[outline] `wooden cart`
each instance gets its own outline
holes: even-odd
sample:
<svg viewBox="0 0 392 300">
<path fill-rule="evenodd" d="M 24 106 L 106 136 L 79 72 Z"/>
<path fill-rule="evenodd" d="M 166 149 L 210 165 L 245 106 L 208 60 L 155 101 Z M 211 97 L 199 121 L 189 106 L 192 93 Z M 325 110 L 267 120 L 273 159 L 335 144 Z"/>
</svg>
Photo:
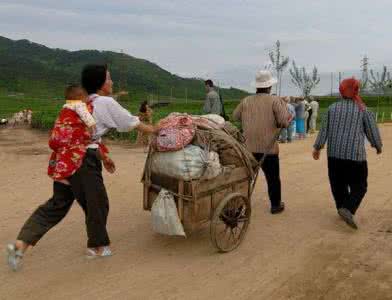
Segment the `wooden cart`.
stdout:
<svg viewBox="0 0 392 300">
<path fill-rule="evenodd" d="M 210 222 L 210 236 L 212 244 L 221 252 L 228 252 L 233 250 L 238 247 L 244 238 L 250 221 L 251 213 L 251 196 L 256 178 L 249 177 L 249 171 L 244 167 L 238 167 L 225 172 L 212 180 L 204 180 L 184 181 L 160 175 L 153 174 L 149 174 L 148 179 L 144 179 L 144 210 L 150 210 L 154 201 L 163 187 L 174 195 L 177 206 L 179 216 L 186 232 L 190 233 L 204 224 Z"/>
</svg>

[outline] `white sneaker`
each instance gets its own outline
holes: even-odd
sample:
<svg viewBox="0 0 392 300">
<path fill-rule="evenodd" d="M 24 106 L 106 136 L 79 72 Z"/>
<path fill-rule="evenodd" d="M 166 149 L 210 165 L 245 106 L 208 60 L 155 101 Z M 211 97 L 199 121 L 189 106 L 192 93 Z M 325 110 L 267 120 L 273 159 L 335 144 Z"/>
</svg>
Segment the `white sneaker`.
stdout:
<svg viewBox="0 0 392 300">
<path fill-rule="evenodd" d="M 22 265 L 23 252 L 19 250 L 17 250 L 15 244 L 8 244 L 6 248 L 7 254 L 7 260 L 8 266 L 12 269 L 10 270 L 16 271 L 20 270 L 20 269 Z"/>
</svg>

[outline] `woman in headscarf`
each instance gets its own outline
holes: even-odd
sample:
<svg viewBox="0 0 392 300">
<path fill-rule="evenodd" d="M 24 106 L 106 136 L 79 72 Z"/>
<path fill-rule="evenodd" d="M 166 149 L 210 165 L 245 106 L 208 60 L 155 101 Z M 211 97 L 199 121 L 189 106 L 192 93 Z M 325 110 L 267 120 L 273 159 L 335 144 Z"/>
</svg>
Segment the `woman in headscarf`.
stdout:
<svg viewBox="0 0 392 300">
<path fill-rule="evenodd" d="M 360 82 L 354 78 L 350 78 L 342 81 L 339 88 L 342 99 L 330 106 L 314 145 L 313 158 L 318 161 L 320 153 L 326 143 L 328 143 L 327 155 L 328 157 L 328 169 L 329 177 L 332 193 L 334 197 L 338 213 L 347 224 L 354 229 L 358 228 L 354 218 L 356 212 L 367 191 L 367 184 L 368 170 L 365 147 L 365 137 L 368 139 L 372 147 L 376 149 L 378 154 L 382 154 L 382 143 L 379 131 L 374 116 L 366 107 L 359 94 Z"/>
</svg>

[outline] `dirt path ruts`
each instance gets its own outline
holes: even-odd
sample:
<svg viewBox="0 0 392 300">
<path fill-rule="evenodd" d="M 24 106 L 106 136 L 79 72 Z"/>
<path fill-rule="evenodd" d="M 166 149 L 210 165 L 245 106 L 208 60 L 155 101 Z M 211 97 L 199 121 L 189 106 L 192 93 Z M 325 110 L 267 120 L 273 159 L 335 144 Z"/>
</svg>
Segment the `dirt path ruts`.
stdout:
<svg viewBox="0 0 392 300">
<path fill-rule="evenodd" d="M 392 232 L 391 155 L 388 151 L 392 140 L 392 126 L 383 126 L 382 130 L 385 146 L 383 157 L 378 157 L 371 151 L 369 155 L 369 191 L 358 213 L 359 231 L 354 232 L 345 226 L 336 214 L 329 190 L 325 157 L 319 162 L 312 161 L 310 154 L 313 138 L 281 147 L 281 168 L 284 198 L 288 210 L 280 216 L 269 215 L 264 181 L 258 183 L 253 200 L 252 220 L 247 237 L 239 249 L 229 254 L 217 254 L 210 245 L 208 228 L 203 229 L 186 239 L 165 237 L 153 233 L 150 224 L 150 215 L 142 210 L 142 186 L 139 182 L 145 157 L 142 150 L 113 145 L 110 149 L 119 169 L 116 175 L 104 175 L 111 203 L 109 228 L 115 254 L 112 258 L 98 261 L 87 261 L 83 256 L 86 239 L 81 209 L 75 204 L 66 219 L 48 234 L 26 258 L 23 271 L 17 274 L 8 271 L 4 264 L 0 264 L 0 299 L 229 299 L 392 299 L 392 262 L 391 258 Z M 12 241 L 20 227 L 35 207 L 50 197 L 51 183 L 45 174 L 48 155 L 46 135 L 22 129 L 8 130 L 3 128 L 0 132 L 0 199 L 2 208 L 0 212 L 0 242 Z"/>
</svg>

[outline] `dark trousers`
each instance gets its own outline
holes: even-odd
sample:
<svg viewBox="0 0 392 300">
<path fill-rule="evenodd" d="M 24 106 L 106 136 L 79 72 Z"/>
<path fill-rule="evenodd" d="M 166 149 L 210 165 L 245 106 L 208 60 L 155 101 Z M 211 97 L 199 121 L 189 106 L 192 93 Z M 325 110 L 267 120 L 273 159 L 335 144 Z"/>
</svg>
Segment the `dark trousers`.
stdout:
<svg viewBox="0 0 392 300">
<path fill-rule="evenodd" d="M 312 113 L 313 113 L 311 108 L 310 110 L 308 110 L 309 115 L 307 120 L 306 129 L 306 133 L 308 133 L 310 129 L 310 125 Z"/>
<path fill-rule="evenodd" d="M 86 218 L 86 224 L 88 240 L 87 246 L 91 248 L 110 245 L 110 242 L 106 228 L 109 205 L 108 199 L 102 176 L 102 166 L 101 162 L 97 157 L 95 150 L 88 150 L 82 165 L 78 171 L 68 179 L 72 185 L 68 186 L 58 182 L 54 182 L 53 187 L 53 196 L 45 203 L 37 208 L 23 226 L 17 238 L 31 245 L 35 245 L 49 230 L 60 222 L 68 213 L 75 199 L 75 198 L 84 211 Z"/>
<path fill-rule="evenodd" d="M 281 190 L 280 171 L 279 156 L 277 155 L 270 154 L 266 156 L 266 157 L 261 167 L 265 175 L 268 187 L 268 192 L 272 208 L 273 207 L 279 207 L 281 203 Z M 256 160 L 260 162 L 265 154 L 262 153 L 253 153 Z"/>
<path fill-rule="evenodd" d="M 368 166 L 366 161 L 360 162 L 355 161 L 338 159 L 329 157 L 328 160 L 328 172 L 332 193 L 335 200 L 337 210 L 338 208 L 346 208 L 354 215 L 359 207 L 359 206 L 367 191 Z"/>
</svg>

